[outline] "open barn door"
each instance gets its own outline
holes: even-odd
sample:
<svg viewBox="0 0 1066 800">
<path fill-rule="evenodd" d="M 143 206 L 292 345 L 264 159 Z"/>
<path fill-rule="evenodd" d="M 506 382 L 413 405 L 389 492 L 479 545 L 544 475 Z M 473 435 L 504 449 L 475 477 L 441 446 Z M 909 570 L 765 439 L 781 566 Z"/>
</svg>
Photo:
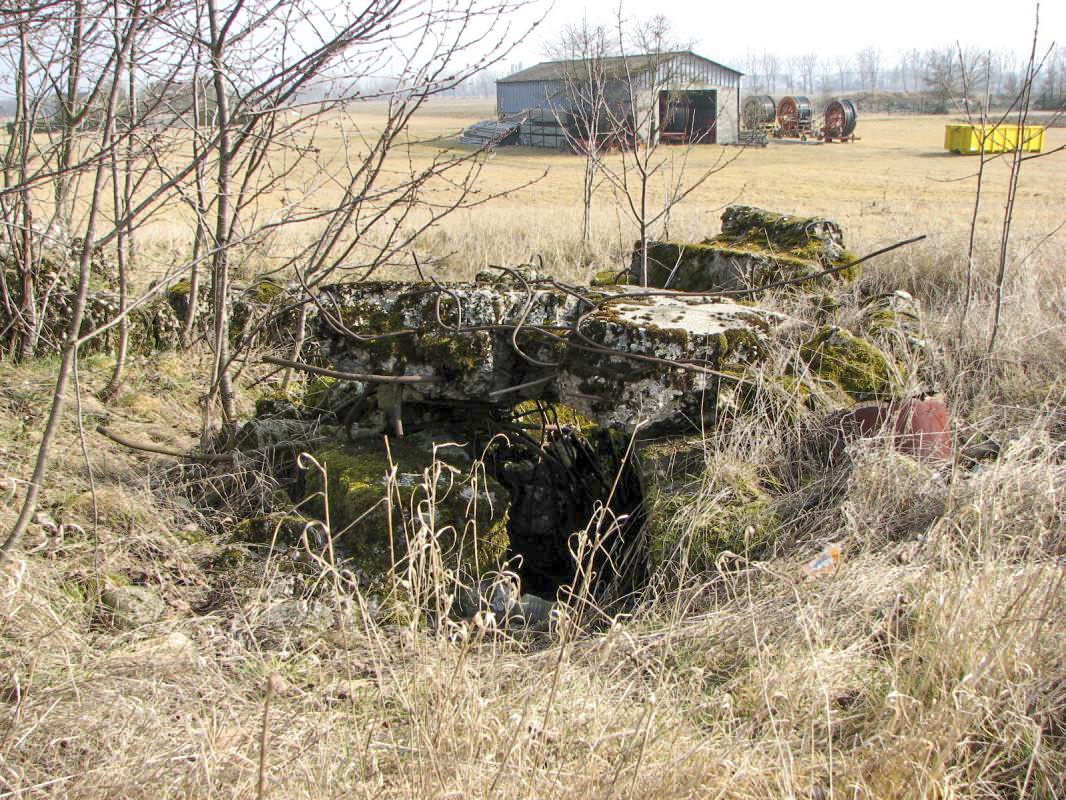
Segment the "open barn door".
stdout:
<svg viewBox="0 0 1066 800">
<path fill-rule="evenodd" d="M 659 95 L 659 136 L 662 143 L 685 144 L 712 144 L 716 142 L 717 114 L 717 90 L 662 90 Z"/>
</svg>

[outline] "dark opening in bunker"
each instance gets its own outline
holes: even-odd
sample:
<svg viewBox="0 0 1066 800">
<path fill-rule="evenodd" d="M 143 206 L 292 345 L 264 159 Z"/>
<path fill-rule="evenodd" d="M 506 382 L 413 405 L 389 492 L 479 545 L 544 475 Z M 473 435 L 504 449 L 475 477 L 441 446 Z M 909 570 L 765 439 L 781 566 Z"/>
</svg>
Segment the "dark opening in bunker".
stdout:
<svg viewBox="0 0 1066 800">
<path fill-rule="evenodd" d="M 509 554 L 521 579 L 523 591 L 554 600 L 561 590 L 588 594 L 598 602 L 616 602 L 640 588 L 646 580 L 648 555 L 643 535 L 643 498 L 638 474 L 627 454 L 627 438 L 615 432 L 599 429 L 581 431 L 564 427 L 544 432 L 542 444 L 530 438 L 511 438 L 509 443 L 495 447 L 487 463 L 490 472 L 510 493 Z M 577 559 L 583 530 L 587 532 L 582 563 L 588 567 L 579 571 Z"/>
</svg>

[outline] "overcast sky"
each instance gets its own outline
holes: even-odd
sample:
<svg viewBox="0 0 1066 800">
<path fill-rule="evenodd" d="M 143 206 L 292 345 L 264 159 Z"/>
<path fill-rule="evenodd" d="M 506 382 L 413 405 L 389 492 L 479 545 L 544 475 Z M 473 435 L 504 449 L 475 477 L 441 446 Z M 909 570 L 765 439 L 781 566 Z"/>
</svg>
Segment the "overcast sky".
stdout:
<svg viewBox="0 0 1066 800">
<path fill-rule="evenodd" d="M 668 16 L 680 38 L 694 40 L 695 52 L 743 70 L 742 57 L 747 50 L 772 51 L 782 56 L 815 51 L 830 56 L 853 53 L 867 46 L 877 46 L 888 63 L 903 49 L 939 47 L 960 40 L 964 46 L 974 45 L 983 49 L 1027 51 L 1031 44 L 1036 4 L 1030 0 L 970 0 L 961 3 L 948 0 L 852 0 L 848 2 L 819 3 L 808 0 L 657 0 L 638 2 L 625 0 L 626 14 L 642 18 L 658 12 Z M 610 23 L 615 17 L 618 0 L 559 0 L 532 2 L 523 14 L 528 22 L 543 17 L 543 23 L 509 60 L 528 66 L 545 59 L 545 43 L 565 25 L 579 22 L 584 14 L 592 22 Z M 1043 0 L 1040 5 L 1040 41 L 1045 48 L 1054 41 L 1066 46 L 1066 0 Z"/>
</svg>

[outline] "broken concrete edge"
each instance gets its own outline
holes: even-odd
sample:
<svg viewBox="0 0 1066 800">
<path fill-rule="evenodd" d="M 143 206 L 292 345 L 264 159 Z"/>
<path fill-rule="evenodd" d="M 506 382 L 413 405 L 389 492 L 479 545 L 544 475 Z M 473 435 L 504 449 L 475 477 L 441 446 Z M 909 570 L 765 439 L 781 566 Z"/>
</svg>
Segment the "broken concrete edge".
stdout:
<svg viewBox="0 0 1066 800">
<path fill-rule="evenodd" d="M 794 217 L 747 206 L 734 205 L 726 208 L 722 216 L 722 233 L 699 242 L 653 241 L 646 242 L 648 274 L 644 280 L 640 241 L 635 244 L 628 274 L 622 281 L 605 273 L 596 274 L 596 285 L 624 282 L 691 292 L 758 290 L 784 281 L 804 290 L 852 280 L 857 276 L 859 267 L 849 267 L 857 258 L 844 247 L 840 227 L 828 219 Z"/>
<path fill-rule="evenodd" d="M 781 317 L 772 312 L 726 300 L 690 296 L 676 291 L 647 292 L 624 287 L 585 292 L 582 297 L 556 287 L 476 284 L 441 284 L 382 282 L 328 286 L 321 290 L 333 319 L 318 314 L 311 327 L 321 362 L 347 375 L 407 375 L 424 382 L 403 388 L 404 402 L 474 401 L 509 406 L 528 398 L 560 402 L 607 426 L 647 417 L 652 424 L 668 425 L 682 411 L 675 408 L 677 400 L 705 406 L 707 389 L 728 370 L 736 372 L 764 357 L 769 330 Z M 377 386 L 366 386 L 364 394 L 382 396 Z"/>
</svg>

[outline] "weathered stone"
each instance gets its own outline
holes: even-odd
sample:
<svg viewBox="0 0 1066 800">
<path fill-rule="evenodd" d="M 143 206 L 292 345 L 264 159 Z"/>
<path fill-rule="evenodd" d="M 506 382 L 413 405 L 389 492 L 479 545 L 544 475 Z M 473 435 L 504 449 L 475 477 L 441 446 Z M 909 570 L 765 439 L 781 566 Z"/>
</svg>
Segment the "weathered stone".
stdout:
<svg viewBox="0 0 1066 800">
<path fill-rule="evenodd" d="M 842 230 L 836 223 L 823 218 L 812 217 L 808 218 L 779 214 L 748 205 L 730 205 L 722 214 L 722 235 L 731 239 L 749 241 L 760 244 L 775 251 L 813 248 L 812 254 L 828 262 L 838 260 L 844 251 Z"/>
<path fill-rule="evenodd" d="M 249 419 L 241 428 L 236 437 L 237 446 L 245 450 L 254 450 L 265 449 L 299 441 L 310 441 L 313 437 L 313 423 L 298 419 L 265 417 Z"/>
<path fill-rule="evenodd" d="M 581 340 L 569 350 L 557 383 L 560 400 L 604 426 L 627 430 L 642 422 L 651 426 L 714 415 L 719 376 L 712 373 L 727 370 L 739 371 L 764 357 L 768 332 L 775 315 L 727 301 L 673 295 L 624 297 L 590 315 L 580 329 Z M 694 371 L 676 365 L 689 362 L 714 372 Z"/>
<path fill-rule="evenodd" d="M 833 326 L 823 326 L 800 348 L 800 357 L 819 377 L 837 386 L 856 400 L 889 399 L 898 393 L 900 382 L 898 367 L 875 345 L 843 329 Z"/>
<path fill-rule="evenodd" d="M 800 218 L 782 215 L 749 206 L 729 206 L 722 215 L 722 233 L 717 237 L 696 243 L 666 242 L 648 242 L 648 285 L 692 292 L 728 291 L 760 288 L 784 280 L 796 280 L 804 289 L 850 279 L 857 275 L 857 268 L 845 268 L 830 275 L 821 275 L 826 269 L 845 266 L 856 259 L 844 249 L 840 228 L 833 222 L 819 218 Z M 633 254 L 629 277 L 631 284 L 642 284 L 639 243 Z"/>
<path fill-rule="evenodd" d="M 522 265 L 508 270 L 485 270 L 477 272 L 475 276 L 475 282 L 479 283 L 500 284 L 512 283 L 521 285 L 523 281 L 529 283 L 544 282 L 552 280 L 552 276 L 529 265 Z"/>
<path fill-rule="evenodd" d="M 588 292 L 587 298 L 600 304 L 593 314 L 583 299 L 556 288 L 526 289 L 512 285 L 449 284 L 442 291 L 431 285 L 363 283 L 329 287 L 324 290 L 342 321 L 358 337 L 348 336 L 320 317 L 314 324 L 322 358 L 347 373 L 418 376 L 423 383 L 404 385 L 400 393 L 405 414 L 407 404 L 453 402 L 513 405 L 529 398 L 563 403 L 604 425 L 631 429 L 639 423 L 676 426 L 696 414 L 713 415 L 716 375 L 707 370 L 739 369 L 762 358 L 769 329 L 778 318 L 770 312 L 726 301 L 686 296 L 680 292 L 651 297 L 622 287 Z M 364 399 L 347 401 L 360 409 L 363 419 L 396 403 L 396 394 L 385 394 L 377 383 L 352 383 L 352 389 Z M 580 319 L 580 332 L 572 332 Z"/>
<path fill-rule="evenodd" d="M 166 605 L 163 599 L 152 590 L 146 587 L 133 585 L 124 585 L 120 586 L 110 586 L 101 593 L 101 604 L 115 626 L 128 629 L 138 628 L 156 622 L 165 611 Z"/>
<path fill-rule="evenodd" d="M 639 449 L 639 467 L 643 484 L 649 554 L 652 567 L 684 562 L 693 570 L 714 569 L 719 556 L 725 551 L 757 558 L 772 545 L 777 535 L 779 523 L 770 494 L 753 466 L 733 462 L 708 464 L 706 444 L 701 437 L 644 443 Z"/>
<path fill-rule="evenodd" d="M 596 272 L 589 284 L 594 287 L 603 286 L 625 285 L 628 270 L 607 269 Z"/>
<path fill-rule="evenodd" d="M 899 354 L 923 348 L 926 344 L 921 334 L 921 316 L 920 305 L 908 292 L 901 290 L 876 296 L 865 301 L 862 308 L 859 329 L 863 335 L 878 341 Z"/>
</svg>

